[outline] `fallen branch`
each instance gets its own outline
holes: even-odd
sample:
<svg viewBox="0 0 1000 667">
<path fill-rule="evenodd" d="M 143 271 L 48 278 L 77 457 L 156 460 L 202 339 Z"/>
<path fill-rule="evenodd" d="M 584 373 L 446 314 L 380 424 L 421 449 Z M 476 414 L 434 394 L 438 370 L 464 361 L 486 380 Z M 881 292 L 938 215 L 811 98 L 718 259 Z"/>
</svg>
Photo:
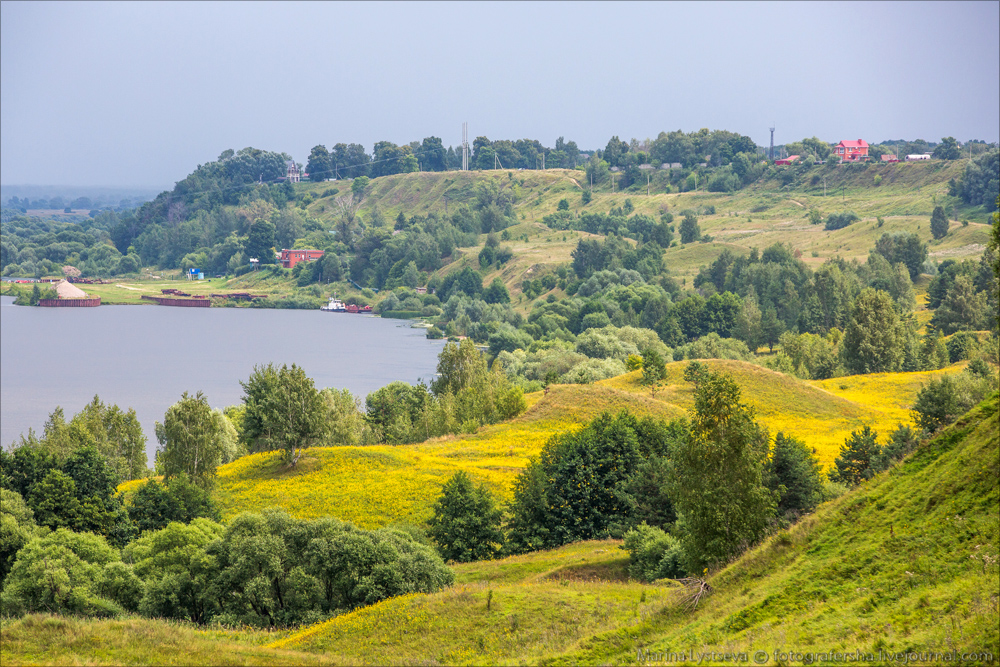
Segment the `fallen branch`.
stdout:
<svg viewBox="0 0 1000 667">
<path fill-rule="evenodd" d="M 679 593 L 681 602 L 688 606 L 690 611 L 696 609 L 702 598 L 710 594 L 713 590 L 706 580 L 698 577 L 691 577 L 677 580 L 684 586 Z"/>
</svg>

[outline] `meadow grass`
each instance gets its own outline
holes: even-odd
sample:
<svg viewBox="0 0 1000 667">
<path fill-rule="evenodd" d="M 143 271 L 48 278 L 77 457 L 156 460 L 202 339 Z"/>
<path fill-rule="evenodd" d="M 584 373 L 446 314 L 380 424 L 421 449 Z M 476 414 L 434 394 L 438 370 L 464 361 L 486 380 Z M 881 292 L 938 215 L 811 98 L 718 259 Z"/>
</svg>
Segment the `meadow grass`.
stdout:
<svg viewBox="0 0 1000 667">
<path fill-rule="evenodd" d="M 692 649 L 722 651 L 826 651 L 899 652 L 903 651 L 988 652 L 992 658 L 957 660 L 961 664 L 996 664 L 1000 656 L 1000 614 L 998 610 L 1000 521 L 998 517 L 1000 465 L 997 394 L 919 449 L 903 462 L 771 538 L 710 579 L 715 591 L 694 613 L 678 605 L 639 625 L 591 638 L 550 664 L 633 663 L 640 648 L 654 653 Z M 830 665 L 836 660 L 816 660 Z"/>
<path fill-rule="evenodd" d="M 612 630 L 647 619 L 670 600 L 676 587 L 671 581 L 652 585 L 629 581 L 626 573 L 627 555 L 619 549 L 620 541 L 606 540 L 577 543 L 556 549 L 499 560 L 455 565 L 456 584 L 443 592 L 426 595 L 409 595 L 391 599 L 304 629 L 268 646 L 320 653 L 334 660 L 366 664 L 533 664 L 545 656 L 564 651 L 588 634 Z"/>
<path fill-rule="evenodd" d="M 552 385 L 547 393 L 529 395 L 529 409 L 516 419 L 479 429 L 475 434 L 435 438 L 419 444 L 390 446 L 310 448 L 296 466 L 289 468 L 276 452 L 251 455 L 219 467 L 215 497 L 225 518 L 275 505 L 300 518 L 333 516 L 368 529 L 396 523 L 425 524 L 444 482 L 461 469 L 503 501 L 511 500 L 515 478 L 552 436 L 580 427 L 605 410 L 614 413 L 624 410 L 668 420 L 685 416 L 693 406 L 693 387 L 682 379 L 686 361 L 667 364 L 667 381 L 654 394 L 640 383 L 640 371 L 588 385 Z M 840 378 L 826 381 L 804 381 L 742 361 L 706 360 L 711 369 L 730 374 L 742 388 L 744 400 L 755 409 L 759 420 L 774 435 L 779 431 L 802 439 L 814 452 L 824 467 L 830 468 L 847 436 L 867 423 L 884 437 L 889 430 L 911 421 L 909 408 L 921 386 L 931 378 L 962 370 L 961 364 L 939 371 Z"/>
<path fill-rule="evenodd" d="M 35 614 L 16 619 L 0 619 L 0 649 L 5 667 L 16 665 L 261 665 L 309 665 L 331 664 L 322 656 L 290 650 L 268 648 L 263 645 L 290 633 L 249 630 L 203 629 L 186 623 L 140 618 L 113 620 Z"/>
</svg>

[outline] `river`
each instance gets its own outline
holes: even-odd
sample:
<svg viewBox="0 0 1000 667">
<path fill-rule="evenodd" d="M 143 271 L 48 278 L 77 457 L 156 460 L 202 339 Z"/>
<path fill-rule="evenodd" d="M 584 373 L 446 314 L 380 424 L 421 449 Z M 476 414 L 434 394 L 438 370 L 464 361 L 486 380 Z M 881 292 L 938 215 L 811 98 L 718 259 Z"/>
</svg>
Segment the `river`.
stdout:
<svg viewBox="0 0 1000 667">
<path fill-rule="evenodd" d="M 68 420 L 97 394 L 106 403 L 135 409 L 147 439 L 147 458 L 151 468 L 156 444 L 153 421 L 162 421 L 165 410 L 185 392 L 203 391 L 212 406 L 220 408 L 242 401 L 241 380 L 247 380 L 256 364 L 298 364 L 318 387 L 346 388 L 362 399 L 370 392 L 397 379 L 412 383 L 432 380 L 443 341 L 426 340 L 424 329 L 412 329 L 409 322 L 361 315 L 315 311 L 236 308 L 195 309 L 159 306 L 102 306 L 95 308 L 45 308 L 13 306 L 13 297 L 0 297 L 0 444 L 8 446 L 30 427 L 40 433 L 51 410 L 61 405 Z"/>
</svg>

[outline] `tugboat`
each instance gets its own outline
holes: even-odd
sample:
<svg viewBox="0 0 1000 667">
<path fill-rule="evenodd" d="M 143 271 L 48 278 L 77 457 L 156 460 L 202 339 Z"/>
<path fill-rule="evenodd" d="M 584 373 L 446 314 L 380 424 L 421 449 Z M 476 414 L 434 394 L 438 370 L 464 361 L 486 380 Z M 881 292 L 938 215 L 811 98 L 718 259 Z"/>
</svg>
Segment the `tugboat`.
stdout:
<svg viewBox="0 0 1000 667">
<path fill-rule="evenodd" d="M 325 312 L 347 312 L 347 309 L 344 303 L 336 297 L 332 297 L 327 305 L 321 307 L 321 310 Z"/>
</svg>

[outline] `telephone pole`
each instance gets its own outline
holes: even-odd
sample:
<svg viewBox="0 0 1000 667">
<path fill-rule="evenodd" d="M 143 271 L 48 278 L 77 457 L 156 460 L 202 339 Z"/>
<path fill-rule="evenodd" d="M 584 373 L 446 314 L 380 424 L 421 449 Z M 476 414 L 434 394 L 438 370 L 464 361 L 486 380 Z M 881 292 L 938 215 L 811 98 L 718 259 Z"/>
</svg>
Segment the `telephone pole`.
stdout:
<svg viewBox="0 0 1000 667">
<path fill-rule="evenodd" d="M 467 121 L 463 125 L 462 150 L 462 171 L 469 171 L 469 150 L 467 136 L 468 136 L 467 129 Z"/>
</svg>

